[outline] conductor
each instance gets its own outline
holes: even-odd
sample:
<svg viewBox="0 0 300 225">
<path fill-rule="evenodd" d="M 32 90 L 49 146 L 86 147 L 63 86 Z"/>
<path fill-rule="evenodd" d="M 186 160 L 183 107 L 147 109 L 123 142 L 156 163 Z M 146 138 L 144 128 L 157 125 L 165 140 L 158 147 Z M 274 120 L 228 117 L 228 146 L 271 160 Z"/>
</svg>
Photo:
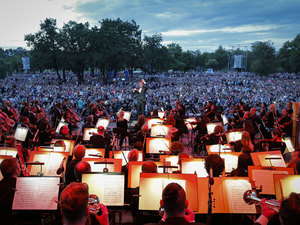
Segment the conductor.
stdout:
<svg viewBox="0 0 300 225">
<path fill-rule="evenodd" d="M 137 100 L 137 112 L 138 116 L 141 115 L 145 115 L 145 109 L 146 99 L 146 95 L 147 87 L 145 85 L 146 83 L 144 79 L 141 79 L 138 85 L 138 87 L 133 90 L 133 94 L 134 96 Z"/>
</svg>

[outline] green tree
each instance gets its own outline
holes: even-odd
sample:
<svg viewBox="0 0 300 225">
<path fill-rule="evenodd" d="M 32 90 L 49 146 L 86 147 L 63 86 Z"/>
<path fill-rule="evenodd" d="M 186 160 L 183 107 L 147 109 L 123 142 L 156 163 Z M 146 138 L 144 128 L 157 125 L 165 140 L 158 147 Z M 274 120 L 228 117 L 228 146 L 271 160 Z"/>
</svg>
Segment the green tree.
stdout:
<svg viewBox="0 0 300 225">
<path fill-rule="evenodd" d="M 90 32 L 88 23 L 82 24 L 84 23 L 78 23 L 74 21 L 69 21 L 66 25 L 65 23 L 61 30 L 60 34 L 63 41 L 62 45 L 60 46 L 62 50 L 66 56 L 68 60 L 68 64 L 66 65 L 67 69 L 72 70 L 77 77 L 78 83 L 84 83 L 83 74 L 87 66 L 88 51 L 90 44 L 88 38 L 89 32 Z"/>
<path fill-rule="evenodd" d="M 59 48 L 57 41 L 58 33 L 58 29 L 56 26 L 56 20 L 52 18 L 46 18 L 45 21 L 40 24 L 40 29 L 37 33 L 33 34 L 29 34 L 25 35 L 25 41 L 27 42 L 27 46 L 32 48 L 31 55 L 31 62 L 33 66 L 39 69 L 55 69 L 59 80 L 61 80 L 61 76 L 59 75 L 59 71 L 60 67 L 58 58 L 60 53 Z"/>
<path fill-rule="evenodd" d="M 171 69 L 175 71 L 183 71 L 184 69 L 184 63 L 182 61 L 183 52 L 182 48 L 179 44 L 173 43 L 169 44 L 167 46 L 170 56 L 170 69 Z"/>
<path fill-rule="evenodd" d="M 294 40 L 285 42 L 279 52 L 279 58 L 280 64 L 283 69 L 288 72 L 293 72 L 297 73 L 300 72 L 300 34 L 298 34 L 295 38 Z"/>
<path fill-rule="evenodd" d="M 228 52 L 220 45 L 218 49 L 214 52 L 214 56 L 218 64 L 217 69 L 219 70 L 223 70 L 227 68 L 228 62 Z"/>
<path fill-rule="evenodd" d="M 261 75 L 265 75 L 273 73 L 276 71 L 276 56 L 275 47 L 274 47 L 272 42 L 270 41 L 266 41 L 268 42 L 257 42 L 253 43 L 251 47 L 252 49 L 251 56 L 252 60 L 251 67 L 251 71 Z"/>
<path fill-rule="evenodd" d="M 170 62 L 169 52 L 167 48 L 161 44 L 162 40 L 162 38 L 161 34 L 156 34 L 152 36 L 145 36 L 144 38 L 143 53 L 144 51 L 143 64 L 143 70 L 152 74 L 163 71 L 166 71 L 171 67 L 169 66 Z"/>
</svg>

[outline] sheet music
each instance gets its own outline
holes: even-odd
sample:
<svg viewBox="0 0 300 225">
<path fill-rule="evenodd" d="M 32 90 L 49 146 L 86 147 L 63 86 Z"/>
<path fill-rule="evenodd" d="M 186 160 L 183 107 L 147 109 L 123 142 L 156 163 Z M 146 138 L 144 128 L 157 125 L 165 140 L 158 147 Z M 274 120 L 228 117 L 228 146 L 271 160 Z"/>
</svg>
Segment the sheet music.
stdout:
<svg viewBox="0 0 300 225">
<path fill-rule="evenodd" d="M 162 197 L 163 185 L 163 179 L 161 178 L 142 178 L 140 182 L 140 191 L 139 208 L 141 210 L 158 210 L 160 206 L 160 201 Z"/>
<path fill-rule="evenodd" d="M 258 157 L 259 161 L 261 165 L 261 166 L 265 166 L 282 167 L 286 167 L 286 165 L 284 161 L 281 153 L 279 154 L 259 154 Z M 280 159 L 272 159 L 270 160 L 265 158 L 282 158 Z"/>
<path fill-rule="evenodd" d="M 99 118 L 97 122 L 95 127 L 98 128 L 99 126 L 103 126 L 106 131 L 109 125 L 109 121 L 110 120 L 106 119 Z M 125 116 L 124 117 L 125 119 Z"/>
<path fill-rule="evenodd" d="M 228 197 L 229 208 L 231 213 L 256 213 L 255 205 L 248 205 L 243 199 L 244 192 L 248 190 L 251 190 L 251 185 L 249 181 L 245 180 L 225 180 L 225 184 Z"/>
<path fill-rule="evenodd" d="M 230 146 L 228 145 L 221 145 L 217 144 L 215 145 L 210 145 L 209 148 L 210 152 L 214 153 L 218 153 L 219 151 L 220 145 L 221 147 L 221 153 L 224 152 L 222 153 L 227 152 L 231 152 Z"/>
<path fill-rule="evenodd" d="M 104 205 L 111 206 L 120 206 L 124 205 L 124 184 L 125 186 L 124 179 L 124 175 L 103 175 L 103 181 L 102 198 L 102 202 Z M 120 187 L 122 188 L 120 191 Z"/>
<path fill-rule="evenodd" d="M 285 199 L 289 197 L 289 196 L 292 192 L 299 193 L 300 193 L 300 177 L 294 176 L 293 179 L 283 179 L 280 181 L 281 187 L 282 192 L 284 200 Z"/>
<path fill-rule="evenodd" d="M 60 166 L 64 158 L 64 156 L 58 153 L 50 153 L 49 157 L 48 158 L 47 164 L 45 164 L 46 168 L 44 176 L 57 176 L 56 172 L 57 170 Z"/>
<path fill-rule="evenodd" d="M 18 177 L 16 184 L 16 190 L 13 205 L 13 210 L 56 210 L 57 208 L 58 195 L 59 187 L 59 177 Z"/>
<path fill-rule="evenodd" d="M 274 195 L 275 193 L 275 189 L 274 185 L 273 174 L 288 174 L 288 172 L 287 171 L 283 171 L 265 170 L 252 170 L 252 177 L 256 187 L 260 188 L 260 186 L 262 186 L 262 190 L 261 194 L 270 194 Z"/>
<path fill-rule="evenodd" d="M 161 153 L 158 151 L 165 151 L 169 152 L 170 144 L 170 143 L 169 139 L 157 138 L 153 139 L 151 139 L 149 145 L 149 153 Z"/>
<path fill-rule="evenodd" d="M 169 127 L 164 125 L 154 125 L 156 126 L 152 126 L 151 131 L 151 137 L 163 136 L 167 136 L 169 132 Z"/>
<path fill-rule="evenodd" d="M 93 136 L 93 133 L 97 133 L 98 129 L 96 128 L 85 128 L 84 131 L 83 140 L 86 141 L 90 141 L 91 136 Z"/>
<path fill-rule="evenodd" d="M 225 154 L 221 154 L 220 157 L 224 159 L 225 167 L 225 171 L 226 173 L 230 173 L 233 169 L 236 169 L 238 164 L 238 157 L 237 155 Z"/>
<path fill-rule="evenodd" d="M 88 184 L 89 188 L 89 193 L 92 194 L 96 194 L 99 198 L 101 203 L 105 204 L 107 206 L 123 206 L 124 204 L 124 184 L 125 186 L 124 179 L 124 175 L 108 174 L 83 174 L 82 177 L 82 182 L 84 182 Z"/>
<path fill-rule="evenodd" d="M 208 177 L 208 172 L 207 174 L 204 164 L 205 166 L 205 162 L 204 160 L 198 161 L 183 161 L 181 162 L 182 168 L 182 174 L 194 174 L 195 172 L 197 173 L 197 177 Z"/>
<path fill-rule="evenodd" d="M 168 184 L 172 183 L 176 183 L 179 184 L 186 192 L 186 182 L 185 180 L 169 179 L 163 179 L 163 190 Z"/>
</svg>

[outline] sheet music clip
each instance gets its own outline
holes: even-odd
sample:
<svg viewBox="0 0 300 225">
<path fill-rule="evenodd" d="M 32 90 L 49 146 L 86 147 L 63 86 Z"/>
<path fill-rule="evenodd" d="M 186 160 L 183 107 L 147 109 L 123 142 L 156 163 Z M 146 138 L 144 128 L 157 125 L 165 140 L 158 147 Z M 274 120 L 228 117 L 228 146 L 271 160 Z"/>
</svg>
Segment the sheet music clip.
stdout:
<svg viewBox="0 0 300 225">
<path fill-rule="evenodd" d="M 281 158 L 279 157 L 268 157 L 266 158 L 265 159 L 265 160 L 269 160 L 270 166 L 273 167 L 272 162 L 272 160 L 281 160 Z"/>
<path fill-rule="evenodd" d="M 90 156 L 102 158 L 104 156 L 100 153 L 96 153 L 98 154 L 87 154 Z"/>
<path fill-rule="evenodd" d="M 107 167 L 108 164 L 114 164 L 114 162 L 107 162 L 106 160 L 102 162 L 94 162 L 94 164 L 105 164 L 105 168 L 103 168 L 103 172 L 105 173 L 109 172 L 108 168 Z"/>
<path fill-rule="evenodd" d="M 163 150 L 159 150 L 159 153 L 168 155 L 170 152 L 168 151 Z"/>
</svg>

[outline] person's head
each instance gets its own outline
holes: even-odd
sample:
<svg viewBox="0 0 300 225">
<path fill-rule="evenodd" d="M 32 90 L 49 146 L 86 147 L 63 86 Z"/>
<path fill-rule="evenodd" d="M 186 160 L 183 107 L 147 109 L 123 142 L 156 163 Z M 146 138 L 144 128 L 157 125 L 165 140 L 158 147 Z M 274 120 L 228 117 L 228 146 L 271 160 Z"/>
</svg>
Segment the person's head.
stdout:
<svg viewBox="0 0 300 225">
<path fill-rule="evenodd" d="M 247 133 L 246 131 L 242 133 L 241 140 L 241 144 L 244 146 L 250 146 L 250 142 L 252 145 L 251 138 L 248 132 Z"/>
<path fill-rule="evenodd" d="M 244 113 L 244 117 L 243 115 L 244 119 L 248 119 L 249 117 L 249 112 L 247 111 L 245 112 Z"/>
<path fill-rule="evenodd" d="M 287 109 L 283 109 L 282 112 L 283 117 L 284 116 L 288 115 L 288 113 Z"/>
<path fill-rule="evenodd" d="M 275 104 L 271 104 L 269 107 L 270 110 L 274 112 L 276 111 L 276 105 Z"/>
<path fill-rule="evenodd" d="M 143 133 L 147 133 L 148 129 L 148 128 L 147 124 L 144 124 L 141 129 L 141 130 Z"/>
<path fill-rule="evenodd" d="M 81 161 L 77 163 L 74 169 L 74 173 L 77 179 L 77 181 L 81 182 L 82 174 L 87 172 L 91 172 L 91 168 L 90 164 L 86 161 Z"/>
<path fill-rule="evenodd" d="M 157 164 L 155 162 L 151 161 L 147 161 L 143 163 L 142 166 L 142 173 L 157 173 Z"/>
<path fill-rule="evenodd" d="M 140 115 L 138 118 L 138 120 L 137 124 L 141 126 L 145 123 L 145 116 L 144 115 Z"/>
<path fill-rule="evenodd" d="M 293 103 L 290 101 L 288 101 L 286 105 L 287 109 L 292 109 Z"/>
<path fill-rule="evenodd" d="M 293 192 L 293 193 L 290 194 L 289 198 L 282 201 L 280 207 L 279 216 L 281 224 L 282 225 L 295 225 L 299 224 L 300 218 L 300 196 L 299 192 L 298 194 Z"/>
<path fill-rule="evenodd" d="M 162 195 L 162 199 L 160 202 L 161 207 L 165 210 L 167 218 L 170 217 L 184 217 L 186 208 L 188 207 L 188 202 L 186 199 L 186 194 L 184 190 L 179 184 L 175 183 L 169 183 L 164 189 Z"/>
<path fill-rule="evenodd" d="M 176 141 L 172 143 L 170 149 L 171 154 L 174 155 L 178 155 L 178 154 L 183 152 L 184 151 L 184 147 L 182 143 L 178 141 Z"/>
<path fill-rule="evenodd" d="M 86 149 L 85 146 L 81 145 L 76 145 L 73 152 L 74 156 L 76 160 L 82 160 L 80 159 L 84 158 Z"/>
<path fill-rule="evenodd" d="M 209 154 L 205 159 L 205 168 L 208 174 L 209 174 L 210 170 L 211 167 L 213 171 L 213 176 L 216 177 L 220 176 L 224 170 L 224 168 L 225 168 L 223 159 L 218 155 L 216 154 Z"/>
<path fill-rule="evenodd" d="M 152 116 L 154 117 L 158 117 L 158 109 L 156 107 L 153 111 Z"/>
<path fill-rule="evenodd" d="M 60 133 L 64 135 L 67 135 L 69 132 L 68 126 L 65 125 L 60 128 Z"/>
<path fill-rule="evenodd" d="M 132 149 L 128 154 L 128 161 L 138 161 L 139 155 L 139 151 L 136 149 Z"/>
<path fill-rule="evenodd" d="M 250 114 L 252 115 L 256 115 L 256 107 L 255 109 L 254 107 L 250 109 Z"/>
<path fill-rule="evenodd" d="M 214 130 L 214 134 L 221 134 L 225 132 L 225 131 L 222 125 L 219 125 L 215 126 Z"/>
<path fill-rule="evenodd" d="M 88 213 L 88 202 L 89 198 L 88 185 L 85 183 L 76 183 L 74 182 L 70 184 L 61 192 L 59 203 L 60 211 L 64 221 L 64 224 L 69 224 L 76 223 L 82 221 L 85 225 L 84 221 L 87 219 Z"/>
<path fill-rule="evenodd" d="M 87 118 L 87 122 L 91 124 L 93 121 L 93 115 L 89 115 Z"/>
<path fill-rule="evenodd" d="M 104 135 L 105 131 L 104 127 L 103 126 L 99 126 L 97 130 L 98 134 L 100 135 Z"/>
<path fill-rule="evenodd" d="M 6 178 L 12 177 L 16 177 L 20 176 L 21 171 L 19 163 L 17 159 L 15 158 L 7 158 L 2 161 L 0 165 L 0 170 L 1 172 L 3 177 Z"/>
<path fill-rule="evenodd" d="M 142 87 L 144 86 L 144 80 L 142 78 L 139 82 L 139 86 Z"/>
<path fill-rule="evenodd" d="M 178 154 L 178 163 L 181 167 L 181 163 L 182 159 L 187 158 L 189 158 L 189 155 L 185 153 L 182 153 Z"/>
<path fill-rule="evenodd" d="M 241 154 L 240 156 L 239 154 L 238 161 L 238 168 L 240 169 L 244 169 L 242 170 L 248 171 L 248 166 L 254 165 L 253 164 L 253 162 L 251 156 L 248 154 Z"/>
<path fill-rule="evenodd" d="M 118 115 L 119 120 L 120 119 L 123 119 L 124 118 L 125 112 L 122 110 L 121 110 Z"/>
</svg>

